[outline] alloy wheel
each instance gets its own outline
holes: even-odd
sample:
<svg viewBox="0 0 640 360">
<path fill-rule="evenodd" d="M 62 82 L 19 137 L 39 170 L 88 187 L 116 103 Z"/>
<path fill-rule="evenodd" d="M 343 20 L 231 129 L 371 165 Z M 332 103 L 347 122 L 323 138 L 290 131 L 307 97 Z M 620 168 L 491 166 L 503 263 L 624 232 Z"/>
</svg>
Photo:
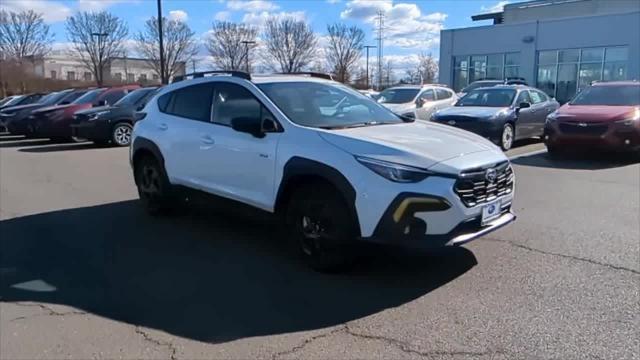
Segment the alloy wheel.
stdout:
<svg viewBox="0 0 640 360">
<path fill-rule="evenodd" d="M 122 124 L 117 126 L 114 130 L 113 138 L 115 143 L 120 146 L 127 146 L 130 144 L 131 138 L 132 129 L 130 125 L 126 124 Z"/>
<path fill-rule="evenodd" d="M 508 150 L 512 147 L 513 141 L 513 129 L 511 126 L 507 125 L 504 128 L 502 136 L 502 146 L 504 150 Z"/>
<path fill-rule="evenodd" d="M 139 186 L 140 192 L 147 200 L 151 200 L 155 199 L 159 197 L 161 193 L 161 179 L 159 170 L 155 166 L 149 165 L 144 165 L 141 175 L 140 180 Z"/>
</svg>

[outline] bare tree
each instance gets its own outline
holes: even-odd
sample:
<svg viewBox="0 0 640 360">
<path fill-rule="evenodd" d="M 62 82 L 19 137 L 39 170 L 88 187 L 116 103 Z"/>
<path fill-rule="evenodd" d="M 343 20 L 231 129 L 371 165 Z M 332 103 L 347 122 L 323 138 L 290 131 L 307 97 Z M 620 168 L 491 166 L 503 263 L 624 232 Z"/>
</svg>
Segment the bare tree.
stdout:
<svg viewBox="0 0 640 360">
<path fill-rule="evenodd" d="M 0 10 L 0 51 L 3 58 L 21 59 L 27 56 L 44 56 L 50 49 L 50 44 L 53 40 L 53 34 L 49 32 L 50 28 L 44 21 L 42 14 L 37 13 L 32 10 L 24 11 L 17 13 Z"/>
<path fill-rule="evenodd" d="M 197 49 L 196 42 L 194 38 L 195 34 L 186 23 L 178 20 L 169 20 L 163 16 L 163 40 L 164 72 L 169 79 L 186 69 L 187 63 L 197 54 Z M 147 59 L 147 62 L 158 76 L 161 75 L 158 21 L 156 17 L 151 17 L 145 24 L 144 29 L 136 35 L 135 40 L 138 47 L 138 51 Z"/>
<path fill-rule="evenodd" d="M 438 65 L 437 61 L 433 58 L 431 54 L 420 53 L 418 56 L 418 63 L 414 69 L 409 69 L 406 71 L 407 77 L 407 81 L 411 83 L 421 84 L 426 83 L 432 83 L 434 82 L 438 72 Z"/>
<path fill-rule="evenodd" d="M 92 72 L 98 86 L 102 86 L 104 82 L 104 71 L 108 66 L 111 58 L 115 57 L 123 53 L 124 41 L 128 33 L 128 29 L 126 24 L 123 20 L 112 14 L 105 11 L 100 12 L 81 12 L 67 18 L 66 23 L 67 36 L 72 45 L 73 51 L 86 67 Z"/>
<path fill-rule="evenodd" d="M 313 61 L 317 50 L 317 38 L 310 26 L 303 21 L 299 21 L 289 17 L 283 18 L 272 18 L 266 21 L 263 37 L 267 55 L 272 68 L 277 71 L 285 73 L 299 72 Z"/>
<path fill-rule="evenodd" d="M 354 67 L 361 56 L 365 36 L 363 31 L 359 28 L 355 26 L 348 27 L 344 24 L 336 23 L 327 27 L 328 35 L 327 61 L 332 68 L 336 76 L 336 80 L 344 83 L 349 81 Z"/>
<path fill-rule="evenodd" d="M 212 33 L 206 41 L 205 45 L 213 58 L 215 64 L 221 70 L 245 70 L 247 61 L 247 52 L 254 48 L 257 35 L 257 30 L 253 27 L 247 25 L 223 21 L 218 21 L 213 24 Z M 250 69 L 252 64 L 249 64 Z"/>
</svg>

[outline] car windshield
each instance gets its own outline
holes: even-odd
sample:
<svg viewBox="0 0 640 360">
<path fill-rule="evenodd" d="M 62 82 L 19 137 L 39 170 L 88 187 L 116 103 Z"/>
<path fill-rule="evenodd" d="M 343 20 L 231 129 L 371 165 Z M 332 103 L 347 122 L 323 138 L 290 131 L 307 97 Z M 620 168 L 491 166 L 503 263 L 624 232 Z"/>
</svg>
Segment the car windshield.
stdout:
<svg viewBox="0 0 640 360">
<path fill-rule="evenodd" d="M 123 107 L 135 105 L 139 101 L 151 92 L 156 90 L 156 88 L 142 88 L 131 92 L 115 103 L 114 106 L 119 106 Z"/>
<path fill-rule="evenodd" d="M 473 90 L 483 87 L 489 87 L 501 84 L 504 83 L 501 81 L 485 81 L 481 82 L 475 82 L 462 89 L 461 92 L 466 93 L 467 93 Z"/>
<path fill-rule="evenodd" d="M 511 105 L 516 94 L 516 91 L 512 89 L 494 89 L 491 88 L 487 89 L 482 89 L 474 90 L 468 93 L 457 102 L 454 106 L 470 106 L 493 107 L 507 107 Z"/>
<path fill-rule="evenodd" d="M 93 103 L 96 98 L 106 89 L 103 88 L 98 88 L 100 89 L 96 89 L 89 91 L 72 102 L 72 104 L 78 104 Z"/>
<path fill-rule="evenodd" d="M 277 82 L 257 85 L 282 111 L 290 120 L 297 124 L 310 127 L 327 128 L 338 128 L 403 123 L 402 119 L 371 99 L 343 85 L 312 82 Z"/>
<path fill-rule="evenodd" d="M 610 85 L 604 86 L 592 86 L 585 89 L 576 96 L 570 103 L 572 105 L 594 105 L 617 106 L 629 106 L 640 105 L 640 86 L 636 85 L 622 85 L 618 86 Z"/>
<path fill-rule="evenodd" d="M 406 89 L 398 88 L 392 88 L 382 91 L 378 96 L 377 102 L 382 103 L 397 104 L 410 102 L 414 100 L 418 93 L 420 89 L 410 88 L 404 88 Z"/>
<path fill-rule="evenodd" d="M 70 92 L 68 91 L 62 91 L 60 92 L 55 92 L 47 95 L 39 100 L 38 103 L 44 105 L 52 105 L 56 104 L 62 99 Z"/>
</svg>

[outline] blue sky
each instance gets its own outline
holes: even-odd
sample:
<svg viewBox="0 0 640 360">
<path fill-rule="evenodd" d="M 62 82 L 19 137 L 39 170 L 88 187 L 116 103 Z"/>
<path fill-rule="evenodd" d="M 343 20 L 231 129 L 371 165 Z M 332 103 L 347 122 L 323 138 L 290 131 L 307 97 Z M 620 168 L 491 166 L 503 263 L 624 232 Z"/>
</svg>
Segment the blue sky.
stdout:
<svg viewBox="0 0 640 360">
<path fill-rule="evenodd" d="M 427 0 L 413 1 L 391 0 L 205 0 L 163 0 L 163 15 L 186 21 L 199 37 L 205 36 L 215 19 L 249 23 L 258 26 L 269 16 L 293 16 L 308 21 L 319 36 L 325 35 L 327 24 L 338 22 L 356 25 L 362 28 L 367 35 L 367 44 L 375 45 L 374 21 L 373 17 L 378 10 L 385 10 L 387 27 L 384 54 L 402 68 L 405 62 L 411 62 L 419 52 L 431 53 L 437 57 L 439 50 L 439 30 L 490 24 L 488 21 L 472 22 L 470 16 L 476 14 L 500 8 L 509 1 L 489 0 Z M 156 14 L 156 0 L 0 0 L 0 7 L 10 10 L 33 9 L 42 13 L 56 35 L 56 42 L 63 43 L 67 41 L 64 29 L 64 19 L 75 12 L 107 10 L 127 21 L 131 35 L 139 31 L 146 19 Z"/>
</svg>

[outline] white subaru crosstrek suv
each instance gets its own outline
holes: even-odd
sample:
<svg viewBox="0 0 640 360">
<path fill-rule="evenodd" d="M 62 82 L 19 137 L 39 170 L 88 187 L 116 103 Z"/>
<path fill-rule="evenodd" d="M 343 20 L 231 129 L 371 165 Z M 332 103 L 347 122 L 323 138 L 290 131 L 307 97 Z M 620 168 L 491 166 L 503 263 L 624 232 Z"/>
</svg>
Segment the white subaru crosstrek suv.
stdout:
<svg viewBox="0 0 640 360">
<path fill-rule="evenodd" d="M 321 77 L 317 74 L 253 76 L 238 72 L 207 72 L 194 74 L 192 79 L 179 81 L 161 89 L 139 115 L 133 131 L 130 158 L 141 201 L 152 215 L 172 210 L 186 190 L 215 195 L 282 216 L 287 229 L 312 267 L 321 270 L 334 270 L 348 263 L 354 255 L 354 243 L 358 240 L 422 248 L 460 245 L 497 229 L 516 219 L 511 210 L 514 188 L 514 175 L 510 163 L 501 150 L 482 137 L 448 126 L 401 118 L 371 99 L 344 85 Z"/>
<path fill-rule="evenodd" d="M 402 116 L 414 118 L 416 120 L 429 121 L 434 113 L 439 110 L 453 106 L 457 102 L 458 98 L 454 91 L 445 86 L 433 84 L 427 85 L 407 85 L 388 88 L 381 92 L 377 97 L 377 101 L 395 113 Z"/>
</svg>

